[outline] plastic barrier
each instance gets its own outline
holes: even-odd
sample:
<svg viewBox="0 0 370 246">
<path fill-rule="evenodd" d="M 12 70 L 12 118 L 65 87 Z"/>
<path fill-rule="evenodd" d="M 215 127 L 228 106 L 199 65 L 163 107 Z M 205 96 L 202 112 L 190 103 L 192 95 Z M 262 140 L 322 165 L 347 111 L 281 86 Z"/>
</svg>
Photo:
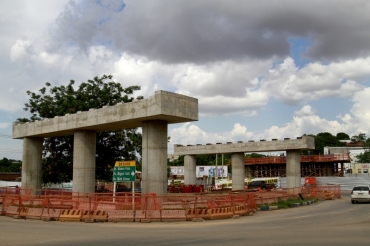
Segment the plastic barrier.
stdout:
<svg viewBox="0 0 370 246">
<path fill-rule="evenodd" d="M 81 221 L 82 216 L 83 212 L 84 211 L 78 210 L 69 210 L 63 209 L 60 214 L 59 219 L 59 220 L 64 222 L 65 221 Z"/>
<path fill-rule="evenodd" d="M 135 219 L 135 214 L 133 210 L 114 210 L 108 212 L 108 221 L 111 222 L 133 222 Z"/>
<path fill-rule="evenodd" d="M 208 214 L 210 215 L 210 219 L 223 219 L 230 218 L 234 215 L 233 212 L 230 207 L 225 207 L 227 208 L 213 208 L 208 210 Z"/>
<path fill-rule="evenodd" d="M 143 222 L 160 221 L 177 221 L 190 220 L 199 218 L 206 219 L 217 219 L 228 218 L 238 215 L 248 215 L 257 209 L 257 204 L 274 203 L 280 200 L 284 200 L 297 197 L 290 189 L 282 189 L 269 192 L 246 192 L 242 191 L 236 192 L 215 192 L 198 194 L 194 193 L 180 194 L 182 193 L 161 195 L 151 194 L 136 194 L 132 197 L 132 193 L 117 193 L 113 198 L 113 194 L 87 194 L 79 195 L 73 192 L 73 196 L 62 194 L 51 194 L 34 196 L 26 195 L 26 200 L 22 195 L 8 194 L 3 195 L 2 214 L 4 215 L 22 218 L 46 219 L 51 220 L 72 221 L 97 220 L 117 222 L 122 221 L 139 221 Z M 340 196 L 340 185 L 315 186 L 316 197 L 322 199 L 333 199 Z M 302 194 L 305 198 L 311 197 L 312 186 L 309 191 L 304 185 L 301 190 Z M 192 190 L 200 188 L 196 186 L 192 186 Z"/>
<path fill-rule="evenodd" d="M 186 216 L 187 220 L 191 220 L 195 218 L 197 218 L 210 219 L 210 215 L 208 213 L 208 209 L 192 209 L 190 210 L 186 210 Z"/>
<path fill-rule="evenodd" d="M 171 222 L 186 221 L 187 219 L 185 212 L 185 210 L 162 210 L 161 213 L 161 221 L 164 222 Z"/>
<path fill-rule="evenodd" d="M 26 219 L 39 219 L 37 220 L 41 219 L 41 216 L 43 213 L 44 208 L 30 208 L 29 207 L 28 212 L 26 216 Z"/>
<path fill-rule="evenodd" d="M 161 211 L 159 210 L 137 210 L 135 213 L 135 222 L 160 222 L 161 220 Z"/>
<path fill-rule="evenodd" d="M 15 218 L 23 218 L 25 219 L 27 215 L 28 211 L 28 208 L 24 207 L 20 207 L 18 210 L 18 215 L 15 215 Z"/>
<path fill-rule="evenodd" d="M 17 213 L 18 215 L 18 211 L 19 207 L 15 206 L 9 206 L 5 211 L 5 215 L 8 216 L 12 217 L 16 215 Z"/>
<path fill-rule="evenodd" d="M 243 205 L 244 206 L 235 206 L 234 209 L 234 214 L 236 215 L 240 215 L 240 216 L 249 214 L 249 210 L 245 208 L 247 207 Z"/>
<path fill-rule="evenodd" d="M 106 222 L 108 219 L 108 213 L 105 211 L 96 210 L 94 211 L 88 211 L 84 210 L 81 219 L 83 221 L 89 220 L 102 222 Z"/>
<path fill-rule="evenodd" d="M 61 209 L 54 209 L 48 208 L 44 208 L 41 217 L 42 220 L 59 220 L 60 215 L 61 213 Z"/>
</svg>

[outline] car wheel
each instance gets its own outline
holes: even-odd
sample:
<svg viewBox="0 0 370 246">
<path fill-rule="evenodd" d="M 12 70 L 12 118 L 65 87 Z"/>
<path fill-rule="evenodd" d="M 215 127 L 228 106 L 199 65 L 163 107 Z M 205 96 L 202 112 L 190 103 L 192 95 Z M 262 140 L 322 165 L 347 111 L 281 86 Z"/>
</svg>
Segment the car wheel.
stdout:
<svg viewBox="0 0 370 246">
<path fill-rule="evenodd" d="M 351 203 L 354 204 L 354 202 L 355 201 L 351 200 Z"/>
</svg>

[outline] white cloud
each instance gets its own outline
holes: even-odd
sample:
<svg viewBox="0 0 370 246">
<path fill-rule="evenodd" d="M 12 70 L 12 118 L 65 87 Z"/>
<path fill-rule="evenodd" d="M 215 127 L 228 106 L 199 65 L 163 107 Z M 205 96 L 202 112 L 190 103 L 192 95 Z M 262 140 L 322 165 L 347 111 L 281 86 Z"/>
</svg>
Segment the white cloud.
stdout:
<svg viewBox="0 0 370 246">
<path fill-rule="evenodd" d="M 11 47 L 10 54 L 11 61 L 13 61 L 13 62 L 21 59 L 26 56 L 28 52 L 27 50 L 30 46 L 31 45 L 31 41 L 29 40 L 17 40 L 15 44 Z"/>
<path fill-rule="evenodd" d="M 185 145 L 199 143 L 233 142 L 253 140 L 257 141 L 263 139 L 268 140 L 289 138 L 293 139 L 301 136 L 305 134 L 316 134 L 322 132 L 329 132 L 334 135 L 340 132 L 345 132 L 351 136 L 361 132 L 369 134 L 370 124 L 370 111 L 368 107 L 370 103 L 370 88 L 365 89 L 354 94 L 352 99 L 354 103 L 350 113 L 343 116 L 339 115 L 336 120 L 328 120 L 317 115 L 317 111 L 309 105 L 305 105 L 299 110 L 295 112 L 295 115 L 291 121 L 281 126 L 273 126 L 261 132 L 248 132 L 247 127 L 235 122 L 233 129 L 228 132 L 212 133 L 203 130 L 191 123 L 187 123 L 178 128 L 174 128 L 170 133 L 173 140 L 171 143 L 177 143 Z"/>
<path fill-rule="evenodd" d="M 304 105 L 306 106 L 303 106 L 300 110 L 295 112 L 295 115 L 299 117 L 304 116 L 314 115 L 317 111 L 309 105 Z"/>
<path fill-rule="evenodd" d="M 6 123 L 0 122 L 0 129 L 3 129 L 8 127 L 9 125 L 9 123 Z"/>
<path fill-rule="evenodd" d="M 370 133 L 370 111 L 369 107 L 370 103 L 370 88 L 365 88 L 364 90 L 356 92 L 353 97 L 352 102 L 353 100 L 354 104 L 351 110 L 351 112 L 354 116 L 358 126 L 358 132 Z"/>
<path fill-rule="evenodd" d="M 262 81 L 262 90 L 268 92 L 270 97 L 274 97 L 285 102 L 287 104 L 297 104 L 300 102 L 307 102 L 329 97 L 350 97 L 354 92 L 363 88 L 363 85 L 350 79 L 356 77 L 357 79 L 364 80 L 370 76 L 370 57 L 365 59 L 359 59 L 352 62 L 348 61 L 336 63 L 332 63 L 325 65 L 318 62 L 309 63 L 309 64 L 300 69 L 297 68 L 292 58 L 289 57 L 268 72 L 264 77 Z M 354 64 L 363 64 L 356 76 L 352 73 Z M 368 68 L 369 70 L 363 69 Z"/>
</svg>

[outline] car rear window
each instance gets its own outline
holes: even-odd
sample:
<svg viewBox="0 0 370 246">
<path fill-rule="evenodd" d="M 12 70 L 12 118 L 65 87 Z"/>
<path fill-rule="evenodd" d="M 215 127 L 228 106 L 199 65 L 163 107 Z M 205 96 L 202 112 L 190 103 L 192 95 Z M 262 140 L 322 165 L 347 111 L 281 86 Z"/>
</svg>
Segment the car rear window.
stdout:
<svg viewBox="0 0 370 246">
<path fill-rule="evenodd" d="M 369 187 L 365 186 L 361 187 L 354 187 L 353 190 L 356 191 L 368 191 L 369 189 Z"/>
</svg>

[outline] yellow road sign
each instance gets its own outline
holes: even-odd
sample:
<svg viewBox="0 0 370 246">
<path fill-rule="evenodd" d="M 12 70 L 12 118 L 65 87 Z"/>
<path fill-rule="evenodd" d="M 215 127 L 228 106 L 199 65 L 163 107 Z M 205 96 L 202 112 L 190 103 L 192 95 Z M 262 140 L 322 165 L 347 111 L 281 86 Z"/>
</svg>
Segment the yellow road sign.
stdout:
<svg viewBox="0 0 370 246">
<path fill-rule="evenodd" d="M 130 166 L 136 166 L 136 161 L 134 160 L 130 160 L 132 161 L 116 161 L 115 166 L 115 167 Z"/>
</svg>

